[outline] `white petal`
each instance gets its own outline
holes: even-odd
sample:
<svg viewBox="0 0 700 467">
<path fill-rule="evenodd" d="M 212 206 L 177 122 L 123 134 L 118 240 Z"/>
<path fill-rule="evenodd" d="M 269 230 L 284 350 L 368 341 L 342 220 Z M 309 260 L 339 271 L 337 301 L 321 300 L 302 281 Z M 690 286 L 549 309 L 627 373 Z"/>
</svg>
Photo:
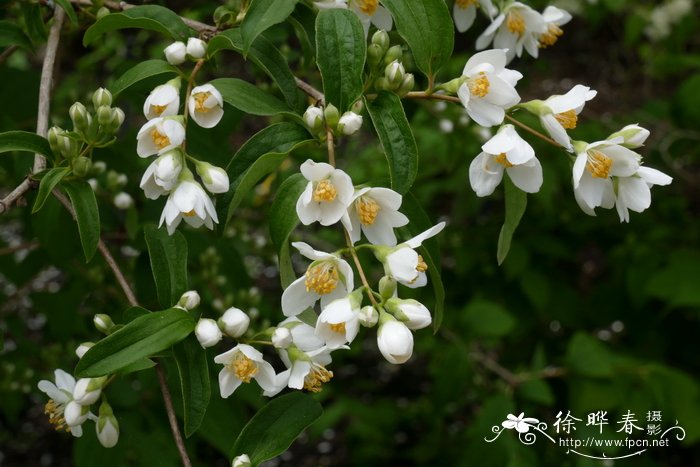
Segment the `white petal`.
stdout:
<svg viewBox="0 0 700 467">
<path fill-rule="evenodd" d="M 544 128 L 554 140 L 568 150 L 572 150 L 572 145 L 568 134 L 561 124 L 558 122 L 553 114 L 547 114 L 540 116 L 540 121 Z"/>
<path fill-rule="evenodd" d="M 300 170 L 301 172 L 307 180 L 314 181 L 319 181 L 328 177 L 335 169 L 330 164 L 324 163 L 317 163 L 309 159 L 302 164 L 301 163 Z"/>
<path fill-rule="evenodd" d="M 527 193 L 535 193 L 539 191 L 543 181 L 542 168 L 537 158 L 535 158 L 526 164 L 516 165 L 506 169 L 506 171 L 516 187 Z"/>
<path fill-rule="evenodd" d="M 371 22 L 378 28 L 387 31 L 391 31 L 393 24 L 393 19 L 389 11 L 385 8 L 381 6 L 378 6 L 371 18 Z"/>
<path fill-rule="evenodd" d="M 470 57 L 463 70 L 463 76 L 472 76 L 472 70 L 478 69 L 479 65 L 486 63 L 493 66 L 494 72 L 498 72 L 505 67 L 506 61 L 506 54 L 504 50 L 496 49 L 492 49 L 477 53 Z"/>
<path fill-rule="evenodd" d="M 460 7 L 456 1 L 453 8 L 453 16 L 456 28 L 460 33 L 468 30 L 472 25 L 476 16 L 476 7 L 470 5 L 465 8 Z"/>
<path fill-rule="evenodd" d="M 505 116 L 505 112 L 503 108 L 489 103 L 481 99 L 472 99 L 469 103 L 467 110 L 470 117 L 480 125 L 487 127 L 490 127 L 502 123 Z"/>
<path fill-rule="evenodd" d="M 304 385 L 304 380 L 306 376 L 310 372 L 311 368 L 311 363 L 307 361 L 303 361 L 297 360 L 293 365 L 291 369 L 290 376 L 288 384 L 290 388 L 295 389 L 302 389 Z"/>
<path fill-rule="evenodd" d="M 496 155 L 503 153 L 506 153 L 512 149 L 516 143 L 513 137 L 511 125 L 506 125 L 502 130 L 497 132 L 492 138 L 482 145 L 481 149 L 486 153 Z"/>
<path fill-rule="evenodd" d="M 502 180 L 503 172 L 503 166 L 494 161 L 492 155 L 482 152 L 471 162 L 469 169 L 469 180 L 471 186 L 479 198 L 491 195 Z"/>
<path fill-rule="evenodd" d="M 644 179 L 648 183 L 655 185 L 659 185 L 663 186 L 668 185 L 672 182 L 673 178 L 669 176 L 658 170 L 648 167 L 643 166 L 638 169 L 638 175 Z"/>
<path fill-rule="evenodd" d="M 220 394 L 222 398 L 227 398 L 241 385 L 242 381 L 238 378 L 225 367 L 219 372 L 218 376 L 220 389 Z"/>
<path fill-rule="evenodd" d="M 619 180 L 618 189 L 618 200 L 623 199 L 627 207 L 631 210 L 637 212 L 642 212 L 650 206 L 651 202 L 651 194 L 650 189 L 644 179 L 635 177 L 628 178 L 623 178 Z"/>
<path fill-rule="evenodd" d="M 305 281 L 306 279 L 304 275 L 290 284 L 284 291 L 282 295 L 281 302 L 283 314 L 286 316 L 294 316 L 302 312 L 313 305 L 317 300 L 319 296 L 314 293 L 306 291 Z"/>
</svg>

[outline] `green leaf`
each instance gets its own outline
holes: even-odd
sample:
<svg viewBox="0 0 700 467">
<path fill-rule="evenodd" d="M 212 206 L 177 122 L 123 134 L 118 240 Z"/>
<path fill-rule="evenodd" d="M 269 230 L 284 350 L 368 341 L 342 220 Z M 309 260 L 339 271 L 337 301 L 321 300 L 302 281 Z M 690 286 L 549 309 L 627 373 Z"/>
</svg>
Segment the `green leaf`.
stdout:
<svg viewBox="0 0 700 467">
<path fill-rule="evenodd" d="M 465 322 L 465 328 L 471 332 L 478 336 L 491 337 L 501 337 L 507 335 L 514 329 L 516 322 L 510 313 L 499 304 L 489 301 L 479 299 L 475 299 L 470 302 L 464 310 L 462 316 Z"/>
<path fill-rule="evenodd" d="M 498 238 L 497 256 L 498 264 L 501 265 L 509 252 L 513 235 L 527 207 L 527 194 L 515 186 L 508 176 L 504 177 L 505 191 L 505 220 Z"/>
<path fill-rule="evenodd" d="M 69 0 L 56 0 L 56 4 L 64 10 L 70 21 L 74 26 L 78 26 L 78 20 L 77 15 L 71 4 Z"/>
<path fill-rule="evenodd" d="M 15 151 L 23 151 L 41 154 L 49 157 L 53 157 L 53 153 L 47 140 L 43 137 L 35 133 L 24 131 L 9 131 L 0 134 L 0 153 Z"/>
<path fill-rule="evenodd" d="M 305 107 L 305 99 L 297 88 L 296 81 L 289 67 L 287 60 L 273 44 L 263 36 L 259 36 L 253 43 L 248 52 L 247 57 L 257 65 L 264 72 L 274 80 L 291 108 L 301 112 Z M 218 51 L 228 49 L 243 53 L 243 41 L 239 29 L 231 29 L 222 32 L 210 40 L 207 49 L 208 57 L 213 57 Z"/>
<path fill-rule="evenodd" d="M 120 370 L 118 372 L 119 375 L 123 375 L 127 374 L 146 370 L 152 368 L 157 364 L 153 360 L 145 358 L 135 362 L 124 367 Z"/>
<path fill-rule="evenodd" d="M 362 74 L 366 56 L 366 40 L 363 27 L 355 13 L 349 10 L 339 9 L 330 9 L 320 11 L 316 19 L 316 37 L 317 63 L 323 79 L 323 84 L 326 102 L 335 105 L 342 112 L 348 109 L 356 100 L 360 98 L 363 90 Z"/>
<path fill-rule="evenodd" d="M 294 9 L 298 0 L 252 0 L 241 25 L 241 33 L 243 40 L 243 52 L 246 56 L 254 40 L 263 32 L 272 26 L 280 23 L 287 19 Z"/>
<path fill-rule="evenodd" d="M 175 40 L 184 41 L 190 36 L 191 31 L 177 14 L 165 7 L 154 5 L 141 5 L 123 11 L 111 13 L 101 18 L 88 28 L 83 38 L 83 45 L 87 46 L 103 34 L 116 30 L 128 28 L 136 28 L 156 31 L 162 33 Z"/>
<path fill-rule="evenodd" d="M 148 314 L 135 319 L 91 347 L 80 360 L 75 371 L 77 377 L 99 377 L 117 372 L 138 361 L 163 351 L 183 339 L 192 332 L 195 326 L 195 320 L 190 314 L 181 309 L 174 308 Z"/>
<path fill-rule="evenodd" d="M 39 187 L 33 208 L 32 209 L 32 213 L 36 213 L 41 209 L 54 188 L 71 170 L 69 167 L 56 167 L 45 172 L 40 182 Z"/>
<path fill-rule="evenodd" d="M 83 181 L 76 181 L 63 184 L 63 187 L 68 194 L 76 214 L 76 219 L 85 257 L 87 263 L 91 260 L 97 249 L 100 238 L 100 218 L 97 203 L 94 192 L 88 183 Z"/>
<path fill-rule="evenodd" d="M 285 282 L 294 274 L 289 256 L 288 237 L 297 225 L 299 221 L 296 211 L 296 204 L 299 197 L 304 190 L 308 182 L 299 172 L 287 178 L 281 185 L 276 195 L 270 210 L 269 216 L 270 234 L 272 241 L 278 252 L 282 284 L 285 288 L 289 283 Z"/>
<path fill-rule="evenodd" d="M 225 219 L 224 225 L 228 222 L 236 208 L 253 187 L 266 175 L 274 171 L 289 153 L 300 146 L 313 140 L 306 129 L 293 123 L 284 122 L 272 125 L 260 131 L 245 143 L 233 157 L 226 169 L 231 183 L 229 191 L 222 196 L 218 204 L 220 206 L 218 214 L 220 219 Z"/>
<path fill-rule="evenodd" d="M 185 436 L 189 437 L 196 432 L 203 420 L 209 403 L 211 391 L 208 366 L 205 352 L 193 334 L 173 347 L 173 354 L 179 371 L 183 401 L 183 407 Z"/>
<path fill-rule="evenodd" d="M 141 62 L 128 70 L 124 73 L 110 86 L 110 90 L 115 97 L 128 88 L 142 80 L 155 76 L 165 74 L 178 74 L 177 68 L 169 64 L 163 60 L 154 59 Z"/>
<path fill-rule="evenodd" d="M 429 78 L 433 77 L 442 66 L 446 64 L 452 54 L 454 43 L 454 29 L 452 18 L 444 0 L 383 0 L 382 4 L 389 9 L 394 18 L 397 30 L 410 47 L 417 67 Z"/>
<path fill-rule="evenodd" d="M 382 91 L 374 101 L 366 100 L 366 104 L 373 123 L 382 144 L 389 167 L 392 189 L 404 195 L 411 187 L 416 177 L 418 162 L 418 151 L 412 130 L 407 120 L 400 98 L 394 93 Z"/>
<path fill-rule="evenodd" d="M 0 21 L 0 47 L 5 47 L 15 45 L 26 49 L 32 51 L 32 45 L 30 40 L 20 27 L 15 22 L 3 20 L 4 21 Z"/>
<path fill-rule="evenodd" d="M 39 3 L 22 2 L 20 5 L 22 11 L 27 33 L 33 43 L 37 45 L 46 41 L 48 36 L 47 29 L 43 17 L 43 8 Z"/>
<path fill-rule="evenodd" d="M 428 273 L 430 282 L 432 286 L 435 300 L 435 305 L 433 311 L 433 331 L 436 333 L 441 325 L 443 318 L 445 294 L 444 286 L 441 275 L 441 255 L 437 238 L 432 238 L 423 242 L 420 248 L 420 252 L 428 267 Z M 403 198 L 401 210 L 410 220 L 408 225 L 400 229 L 404 241 L 421 233 L 434 225 L 413 194 L 409 192 Z"/>
<path fill-rule="evenodd" d="M 321 406 L 312 396 L 299 392 L 293 392 L 272 400 L 256 413 L 243 429 L 236 440 L 232 450 L 232 457 L 244 454 L 249 456 L 252 466 L 257 466 L 262 462 L 277 456 L 287 450 L 292 443 L 301 433 L 307 427 L 320 417 L 323 411 Z"/>
<path fill-rule="evenodd" d="M 289 107 L 275 97 L 261 90 L 256 86 L 243 80 L 232 78 L 220 78 L 210 81 L 210 82 L 222 95 L 224 101 L 247 114 L 263 116 L 270 116 L 282 113 L 291 113 Z"/>
<path fill-rule="evenodd" d="M 188 284 L 187 275 L 187 241 L 179 231 L 175 231 L 172 235 L 168 235 L 167 230 L 157 228 L 151 224 L 143 227 L 150 258 L 150 262 L 157 290 L 158 299 L 162 307 L 169 307 L 175 305 L 187 288 Z"/>
<path fill-rule="evenodd" d="M 573 372 L 584 376 L 595 377 L 608 377 L 613 376 L 614 357 L 607 347 L 598 340 L 582 332 L 578 332 L 570 339 L 566 354 L 566 361 L 567 365 Z"/>
</svg>

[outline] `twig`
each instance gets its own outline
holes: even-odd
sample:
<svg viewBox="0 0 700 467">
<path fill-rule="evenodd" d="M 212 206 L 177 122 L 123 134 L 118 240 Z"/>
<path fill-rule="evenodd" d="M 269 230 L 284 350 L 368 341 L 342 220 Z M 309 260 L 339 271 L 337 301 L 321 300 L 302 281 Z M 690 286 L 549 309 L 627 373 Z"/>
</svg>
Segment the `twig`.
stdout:
<svg viewBox="0 0 700 467">
<path fill-rule="evenodd" d="M 557 142 L 518 120 L 509 115 L 506 115 L 505 118 L 520 127 L 534 135 L 551 144 L 557 147 L 561 148 L 562 146 Z"/>
<path fill-rule="evenodd" d="M 180 433 L 177 420 L 172 402 L 172 399 L 162 367 L 158 364 L 156 367 L 159 383 L 165 404 L 168 418 L 173 435 L 184 467 L 191 467 L 192 465 L 185 447 L 184 442 Z"/>
<path fill-rule="evenodd" d="M 302 80 L 295 76 L 295 80 L 298 88 L 300 89 L 315 100 L 317 104 L 324 104 L 325 97 L 323 93 L 318 90 L 308 83 Z"/>
<path fill-rule="evenodd" d="M 481 364 L 487 369 L 498 375 L 502 379 L 510 386 L 513 387 L 517 386 L 520 382 L 517 376 L 502 366 L 495 360 L 487 355 L 478 350 L 475 350 L 469 353 L 469 357 Z"/>
<path fill-rule="evenodd" d="M 327 139 L 327 143 L 328 161 L 331 166 L 335 167 L 335 153 L 333 133 L 332 129 L 329 127 L 327 127 L 326 132 Z"/>
<path fill-rule="evenodd" d="M 0 54 L 0 64 L 2 64 L 18 49 L 18 45 L 11 45 L 5 50 Z"/>
<path fill-rule="evenodd" d="M 49 118 L 51 89 L 57 51 L 60 39 L 60 35 L 65 16 L 64 10 L 57 6 L 54 11 L 54 21 L 51 27 L 46 47 L 45 55 L 42 67 L 39 92 L 39 98 L 36 133 L 43 137 L 47 134 Z M 19 185 L 0 201 L 0 214 L 6 211 L 34 185 L 28 176 Z M 33 173 L 37 173 L 46 167 L 46 161 L 43 155 L 35 154 L 33 168 Z"/>
<path fill-rule="evenodd" d="M 360 261 L 353 244 L 347 231 L 343 228 L 345 235 L 346 240 L 350 252 L 356 267 L 362 283 L 366 290 L 367 295 L 375 309 L 378 309 L 378 303 L 373 295 L 372 290 L 368 282 Z"/>
<path fill-rule="evenodd" d="M 39 242 L 35 241 L 28 242 L 22 243 L 18 245 L 6 247 L 4 248 L 0 248 L 0 256 L 15 253 L 19 251 L 28 250 L 33 250 L 39 246 Z"/>
</svg>

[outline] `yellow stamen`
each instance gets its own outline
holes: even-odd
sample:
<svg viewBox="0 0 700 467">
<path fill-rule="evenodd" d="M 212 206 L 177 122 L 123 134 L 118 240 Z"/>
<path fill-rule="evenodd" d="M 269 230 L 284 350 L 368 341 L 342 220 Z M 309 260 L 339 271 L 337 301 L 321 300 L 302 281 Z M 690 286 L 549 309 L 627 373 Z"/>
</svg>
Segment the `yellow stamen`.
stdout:
<svg viewBox="0 0 700 467">
<path fill-rule="evenodd" d="M 159 116 L 165 111 L 168 106 L 166 105 L 151 105 L 151 110 L 158 116 Z"/>
<path fill-rule="evenodd" d="M 378 214 L 380 210 L 380 206 L 372 197 L 362 196 L 355 201 L 355 205 L 360 221 L 362 225 L 372 225 L 375 221 Z"/>
<path fill-rule="evenodd" d="M 319 393 L 322 389 L 322 384 L 330 381 L 333 376 L 333 372 L 328 370 L 324 367 L 322 365 L 314 364 L 311 369 L 309 373 L 305 378 L 303 388 L 310 392 Z"/>
<path fill-rule="evenodd" d="M 232 361 L 226 365 L 229 369 L 233 371 L 234 375 L 244 383 L 249 383 L 252 378 L 257 374 L 258 370 L 256 363 L 241 352 L 238 352 Z"/>
<path fill-rule="evenodd" d="M 508 14 L 506 22 L 507 29 L 512 33 L 520 36 L 524 33 L 526 29 L 526 25 L 523 16 L 516 9 L 512 9 Z"/>
<path fill-rule="evenodd" d="M 313 200 L 316 202 L 331 202 L 336 198 L 337 194 L 337 190 L 330 181 L 326 179 L 318 182 L 314 190 L 313 195 Z"/>
<path fill-rule="evenodd" d="M 157 128 L 154 128 L 151 132 L 151 136 L 154 143 L 158 148 L 162 149 L 170 145 L 170 140 L 167 136 L 159 132 Z"/>
<path fill-rule="evenodd" d="M 195 110 L 201 113 L 205 113 L 211 110 L 211 108 L 204 105 L 207 100 L 211 95 L 211 92 L 207 91 L 205 92 L 200 92 L 193 95 L 195 102 Z"/>
<path fill-rule="evenodd" d="M 416 268 L 417 272 L 426 272 L 428 268 L 427 264 L 424 260 L 422 256 L 423 255 L 418 255 L 418 262 Z"/>
<path fill-rule="evenodd" d="M 573 110 L 570 110 L 557 114 L 553 117 L 561 124 L 563 128 L 568 129 L 572 129 L 576 128 L 578 118 L 576 112 Z"/>
<path fill-rule="evenodd" d="M 373 15 L 376 11 L 378 7 L 378 0 L 357 0 L 358 7 L 360 11 L 368 15 Z"/>
<path fill-rule="evenodd" d="M 488 94 L 490 86 L 490 82 L 484 72 L 480 72 L 477 77 L 470 78 L 467 82 L 467 85 L 471 94 L 480 97 L 484 97 Z"/>
<path fill-rule="evenodd" d="M 183 212 L 182 214 L 186 217 L 192 217 L 196 216 L 196 213 L 194 209 L 191 210 L 187 212 Z"/>
<path fill-rule="evenodd" d="M 339 283 L 339 274 L 336 266 L 334 262 L 324 261 L 307 269 L 305 284 L 307 292 L 313 291 L 319 295 L 324 295 L 333 292 Z"/>
<path fill-rule="evenodd" d="M 66 425 L 64 415 L 64 408 L 65 408 L 63 404 L 58 404 L 51 398 L 45 405 L 44 413 L 49 416 L 49 423 L 54 426 L 55 431 L 61 431 L 70 432 L 71 428 Z"/>
<path fill-rule="evenodd" d="M 513 167 L 514 165 L 508 161 L 507 157 L 505 153 L 499 153 L 495 158 L 496 161 L 504 167 L 507 168 Z"/>
<path fill-rule="evenodd" d="M 329 323 L 329 327 L 333 332 L 341 334 L 345 334 L 346 330 L 346 327 L 344 322 L 340 322 L 342 323 L 330 324 Z"/>
<path fill-rule="evenodd" d="M 585 168 L 590 172 L 593 177 L 598 178 L 608 178 L 613 162 L 612 160 L 600 151 L 594 149 L 589 151 L 588 152 L 588 161 Z"/>
<path fill-rule="evenodd" d="M 541 48 L 545 48 L 554 45 L 557 41 L 559 37 L 563 35 L 563 31 L 560 27 L 555 24 L 549 24 L 547 32 L 539 36 L 539 42 L 538 46 Z"/>
<path fill-rule="evenodd" d="M 458 8 L 465 9 L 469 7 L 470 5 L 474 5 L 476 7 L 480 6 L 478 0 L 456 0 L 455 3 L 456 4 Z"/>
</svg>

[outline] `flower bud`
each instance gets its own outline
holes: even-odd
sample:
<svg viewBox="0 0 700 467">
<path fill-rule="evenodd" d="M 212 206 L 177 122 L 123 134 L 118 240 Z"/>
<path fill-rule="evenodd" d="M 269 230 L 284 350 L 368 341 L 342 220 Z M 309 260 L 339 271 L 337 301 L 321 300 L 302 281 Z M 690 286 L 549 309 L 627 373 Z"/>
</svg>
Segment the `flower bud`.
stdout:
<svg viewBox="0 0 700 467">
<path fill-rule="evenodd" d="M 402 97 L 413 90 L 415 83 L 414 75 L 410 73 L 406 73 L 399 87 L 396 91 L 398 95 Z"/>
<path fill-rule="evenodd" d="M 362 116 L 350 111 L 343 113 L 338 123 L 338 130 L 346 135 L 351 135 L 357 132 L 361 127 L 363 122 L 363 118 Z"/>
<path fill-rule="evenodd" d="M 84 406 L 88 406 L 94 404 L 98 400 L 107 377 L 103 376 L 98 378 L 82 378 L 77 381 L 73 391 L 73 400 Z"/>
<path fill-rule="evenodd" d="M 187 42 L 186 48 L 186 52 L 191 58 L 196 59 L 201 59 L 205 57 L 207 47 L 207 43 L 200 39 L 196 38 L 189 38 Z"/>
<path fill-rule="evenodd" d="M 291 332 L 288 328 L 284 327 L 279 327 L 275 329 L 272 335 L 271 340 L 275 348 L 282 349 L 289 347 L 293 340 Z"/>
<path fill-rule="evenodd" d="M 358 318 L 361 325 L 370 328 L 376 325 L 380 316 L 373 306 L 368 305 L 361 308 Z"/>
<path fill-rule="evenodd" d="M 375 80 L 374 84 L 377 90 L 388 90 L 390 87 L 388 80 L 384 77 L 380 77 Z"/>
<path fill-rule="evenodd" d="M 197 307 L 200 303 L 200 297 L 197 291 L 192 290 L 184 293 L 179 300 L 176 306 L 184 309 L 188 311 L 193 309 Z"/>
<path fill-rule="evenodd" d="M 388 49 L 390 42 L 389 36 L 387 32 L 383 30 L 378 30 L 372 35 L 371 43 L 380 47 L 383 55 Z"/>
<path fill-rule="evenodd" d="M 126 210 L 133 206 L 134 202 L 133 198 L 129 194 L 125 192 L 120 192 L 115 196 L 113 201 L 116 208 L 122 210 Z"/>
<path fill-rule="evenodd" d="M 201 178 L 204 185 L 207 190 L 212 193 L 226 193 L 229 189 L 230 185 L 228 176 L 225 170 L 219 167 L 213 165 L 206 162 L 198 161 L 196 164 L 196 171 Z"/>
<path fill-rule="evenodd" d="M 636 124 L 632 124 L 626 126 L 619 131 L 612 134 L 607 139 L 614 139 L 612 138 L 622 137 L 625 141 L 620 145 L 631 149 L 639 148 L 644 145 L 644 143 L 650 134 L 650 131 Z"/>
<path fill-rule="evenodd" d="M 78 358 L 82 358 L 85 354 L 91 347 L 95 345 L 93 342 L 83 342 L 85 343 L 81 343 L 76 349 L 75 352 L 78 357 Z"/>
<path fill-rule="evenodd" d="M 340 115 L 338 110 L 335 106 L 331 104 L 327 104 L 324 110 L 324 115 L 327 127 L 334 128 L 338 125 Z"/>
<path fill-rule="evenodd" d="M 112 116 L 110 121 L 108 125 L 107 124 L 108 129 L 112 132 L 116 132 L 120 128 L 124 121 L 125 115 L 121 108 L 112 108 Z"/>
<path fill-rule="evenodd" d="M 370 44 L 367 49 L 367 62 L 369 66 L 372 70 L 376 69 L 382 61 L 384 54 L 384 52 L 380 46 L 376 44 Z"/>
<path fill-rule="evenodd" d="M 99 412 L 99 416 L 96 422 L 96 434 L 101 445 L 106 448 L 114 447 L 117 443 L 119 438 L 119 425 L 113 414 L 111 406 L 105 401 L 100 405 Z"/>
<path fill-rule="evenodd" d="M 195 328 L 195 334 L 197 339 L 202 347 L 202 348 L 206 348 L 214 346 L 222 339 L 223 335 L 216 322 L 212 319 L 200 319 Z"/>
<path fill-rule="evenodd" d="M 399 364 L 404 363 L 412 356 L 413 346 L 413 336 L 411 332 L 405 324 L 396 320 L 385 312 L 380 315 L 380 325 L 377 336 L 377 343 L 380 351 L 387 361 L 393 364 Z"/>
<path fill-rule="evenodd" d="M 77 156 L 78 152 L 78 146 L 77 142 L 67 136 L 62 136 L 64 135 L 60 134 L 56 136 L 58 149 L 61 155 L 66 159 L 71 159 Z"/>
<path fill-rule="evenodd" d="M 107 89 L 103 88 L 98 88 L 93 94 L 92 99 L 93 105 L 95 109 L 97 109 L 102 106 L 111 106 L 112 102 L 112 95 Z"/>
<path fill-rule="evenodd" d="M 315 133 L 321 131 L 323 127 L 324 119 L 324 113 L 322 109 L 318 107 L 314 106 L 309 106 L 306 110 L 303 116 L 304 121 L 311 130 Z"/>
<path fill-rule="evenodd" d="M 98 20 L 107 15 L 111 13 L 109 9 L 106 7 L 103 6 L 99 8 L 96 14 L 96 19 Z"/>
<path fill-rule="evenodd" d="M 400 45 L 396 45 L 389 48 L 384 57 L 384 64 L 387 65 L 391 64 L 394 61 L 400 61 L 402 58 L 403 52 L 402 54 L 402 49 Z"/>
<path fill-rule="evenodd" d="M 69 109 L 69 114 L 71 119 L 73 123 L 74 130 L 80 133 L 84 133 L 87 132 L 91 119 L 88 112 L 86 108 L 83 104 L 79 102 L 75 102 Z"/>
<path fill-rule="evenodd" d="M 231 337 L 237 338 L 243 335 L 247 330 L 250 323 L 250 318 L 246 313 L 239 309 L 232 306 L 231 308 L 227 309 L 218 321 L 219 326 L 222 331 Z"/>
<path fill-rule="evenodd" d="M 106 163 L 103 161 L 97 161 L 93 162 L 92 170 L 93 174 L 97 175 L 101 174 L 105 172 L 107 167 Z"/>
<path fill-rule="evenodd" d="M 232 461 L 232 467 L 249 467 L 251 466 L 251 462 L 249 456 L 245 454 L 235 457 Z"/>
<path fill-rule="evenodd" d="M 386 303 L 386 309 L 391 313 L 399 320 L 406 324 L 409 329 L 414 330 L 425 328 L 431 324 L 432 320 L 429 310 L 424 305 L 417 301 L 412 299 L 403 300 L 396 298 L 391 298 Z"/>
<path fill-rule="evenodd" d="M 92 163 L 90 159 L 84 156 L 80 156 L 72 160 L 71 166 L 73 171 L 73 174 L 80 178 L 85 177 L 89 172 L 91 168 Z"/>
<path fill-rule="evenodd" d="M 403 81 L 405 73 L 405 69 L 401 63 L 397 61 L 394 61 L 385 67 L 385 77 L 391 86 L 396 87 L 400 86 Z"/>
<path fill-rule="evenodd" d="M 167 61 L 172 65 L 177 65 L 181 64 L 185 61 L 186 57 L 187 49 L 185 44 L 180 41 L 176 41 L 171 44 L 164 49 L 164 53 Z"/>
<path fill-rule="evenodd" d="M 110 316 L 106 314 L 96 314 L 93 319 L 93 322 L 97 330 L 107 335 L 109 335 L 114 327 L 115 326 Z"/>
<path fill-rule="evenodd" d="M 93 191 L 96 192 L 99 186 L 99 184 L 98 180 L 94 178 L 91 178 L 87 180 L 87 182 L 90 186 Z"/>
<path fill-rule="evenodd" d="M 379 292 L 383 300 L 387 300 L 394 296 L 397 286 L 396 280 L 389 276 L 385 276 L 380 279 L 379 284 Z"/>
<path fill-rule="evenodd" d="M 65 408 L 64 413 L 64 417 L 66 425 L 70 427 L 76 426 L 81 424 L 87 420 L 89 411 L 89 407 L 82 405 L 76 401 L 73 400 L 68 403 Z"/>
<path fill-rule="evenodd" d="M 100 125 L 104 126 L 109 125 L 112 119 L 112 108 L 106 105 L 102 106 L 98 107 L 96 111 L 97 121 Z"/>
</svg>

